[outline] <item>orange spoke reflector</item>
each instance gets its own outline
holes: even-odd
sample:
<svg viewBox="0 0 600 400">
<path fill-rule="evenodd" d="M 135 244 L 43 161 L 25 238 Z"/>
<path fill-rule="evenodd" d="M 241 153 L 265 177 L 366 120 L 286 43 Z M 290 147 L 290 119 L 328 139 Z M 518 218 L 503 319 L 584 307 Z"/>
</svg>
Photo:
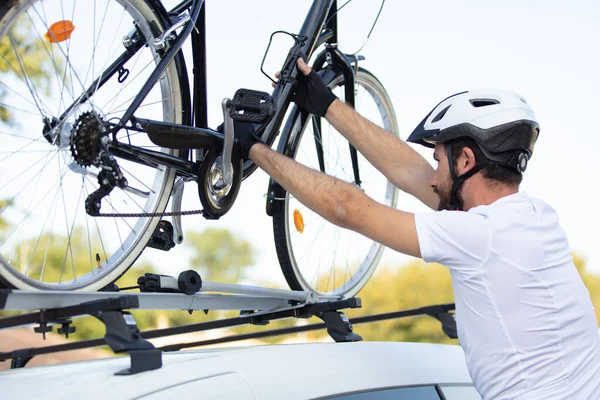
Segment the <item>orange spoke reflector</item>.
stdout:
<svg viewBox="0 0 600 400">
<path fill-rule="evenodd" d="M 294 224 L 296 229 L 299 233 L 303 233 L 304 229 L 304 222 L 303 217 L 301 213 L 298 209 L 295 209 L 293 214 Z"/>
<path fill-rule="evenodd" d="M 50 27 L 47 33 L 44 35 L 50 43 L 57 43 L 62 42 L 70 38 L 72 32 L 74 31 L 75 27 L 72 22 L 67 20 L 64 20 L 53 23 Z"/>
</svg>

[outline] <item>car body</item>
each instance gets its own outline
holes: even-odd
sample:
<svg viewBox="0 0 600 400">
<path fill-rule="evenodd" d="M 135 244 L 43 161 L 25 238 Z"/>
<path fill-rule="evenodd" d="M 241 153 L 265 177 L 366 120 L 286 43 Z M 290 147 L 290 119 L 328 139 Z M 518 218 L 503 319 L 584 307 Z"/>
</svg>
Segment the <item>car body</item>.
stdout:
<svg viewBox="0 0 600 400">
<path fill-rule="evenodd" d="M 464 362 L 464 354 L 459 346 L 419 343 L 356 342 L 352 343 L 316 343 L 203 349 L 164 353 L 162 368 L 133 375 L 117 376 L 116 372 L 129 368 L 130 357 L 118 357 L 4 371 L 0 373 L 1 398 L 38 399 L 142 399 L 146 400 L 188 398 L 211 399 L 321 399 L 338 398 L 350 400 L 370 399 L 461 400 L 479 400 L 480 396 L 474 388 Z"/>
</svg>

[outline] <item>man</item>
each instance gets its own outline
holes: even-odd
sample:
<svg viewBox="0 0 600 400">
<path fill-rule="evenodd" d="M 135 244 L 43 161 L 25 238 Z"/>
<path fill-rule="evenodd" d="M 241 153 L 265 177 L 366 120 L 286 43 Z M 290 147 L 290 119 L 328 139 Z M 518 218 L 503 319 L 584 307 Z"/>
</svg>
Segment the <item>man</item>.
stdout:
<svg viewBox="0 0 600 400">
<path fill-rule="evenodd" d="M 334 224 L 356 231 L 395 250 L 447 266 L 451 272 L 459 338 L 474 385 L 485 399 L 600 399 L 600 339 L 592 302 L 572 261 L 568 243 L 555 212 L 544 202 L 531 198 L 517 190 L 540 131 L 534 112 L 522 97 L 511 92 L 488 90 L 463 92 L 447 98 L 429 113 L 407 140 L 434 147 L 434 159 L 439 163 L 436 170 L 407 144 L 363 118 L 333 95 L 319 76 L 300 60 L 298 66 L 303 74 L 295 94 L 295 103 L 310 113 L 324 117 L 394 184 L 440 212 L 412 214 L 384 206 L 367 197 L 359 188 L 303 166 L 265 146 L 247 130 L 238 129 L 236 135 L 244 153 L 301 202 Z"/>
</svg>

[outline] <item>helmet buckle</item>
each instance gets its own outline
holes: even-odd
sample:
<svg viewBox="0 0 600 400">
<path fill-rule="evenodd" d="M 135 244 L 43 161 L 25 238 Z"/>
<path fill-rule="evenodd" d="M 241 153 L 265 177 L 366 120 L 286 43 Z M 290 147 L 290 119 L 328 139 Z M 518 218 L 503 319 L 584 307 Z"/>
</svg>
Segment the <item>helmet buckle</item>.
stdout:
<svg viewBox="0 0 600 400">
<path fill-rule="evenodd" d="M 519 154 L 518 159 L 517 166 L 517 170 L 522 173 L 524 173 L 527 168 L 529 157 L 530 156 L 526 153 L 524 152 Z"/>
</svg>

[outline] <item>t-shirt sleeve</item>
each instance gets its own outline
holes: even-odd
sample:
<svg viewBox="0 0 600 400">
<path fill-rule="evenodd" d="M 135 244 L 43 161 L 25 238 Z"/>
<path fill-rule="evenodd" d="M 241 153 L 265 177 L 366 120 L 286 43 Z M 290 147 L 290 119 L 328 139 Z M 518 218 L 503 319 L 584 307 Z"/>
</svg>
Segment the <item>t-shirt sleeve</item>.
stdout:
<svg viewBox="0 0 600 400">
<path fill-rule="evenodd" d="M 489 221 L 485 215 L 458 211 L 441 211 L 433 213 L 415 213 L 415 221 L 418 239 L 422 258 L 427 262 L 437 262 L 451 269 L 458 270 L 475 269 L 486 259 L 489 251 L 490 233 Z"/>
</svg>

